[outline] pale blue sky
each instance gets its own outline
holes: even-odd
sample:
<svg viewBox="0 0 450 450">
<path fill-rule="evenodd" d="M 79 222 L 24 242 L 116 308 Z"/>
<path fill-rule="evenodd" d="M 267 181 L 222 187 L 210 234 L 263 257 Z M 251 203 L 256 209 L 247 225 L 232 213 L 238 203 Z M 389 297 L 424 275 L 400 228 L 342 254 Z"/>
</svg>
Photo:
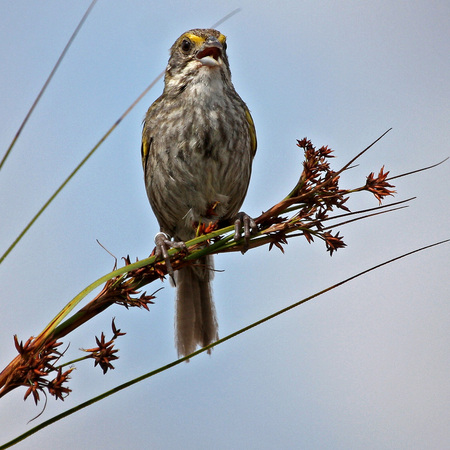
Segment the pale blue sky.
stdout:
<svg viewBox="0 0 450 450">
<path fill-rule="evenodd" d="M 228 37 L 228 51 L 235 87 L 251 109 L 257 130 L 259 146 L 244 210 L 255 216 L 283 197 L 296 182 L 302 158 L 295 141 L 307 135 L 316 145 L 330 145 L 336 152 L 336 169 L 389 128 L 394 128 L 341 182 L 349 188 L 363 183 L 366 175 L 384 165 L 395 175 L 437 162 L 450 155 L 449 5 L 448 1 L 313 1 L 147 2 L 143 1 L 111 2 L 99 0 L 0 174 L 1 254 L 56 188 L 144 88 L 166 67 L 169 47 L 184 30 L 208 26 L 238 6 L 242 11 L 218 28 Z M 211 356 L 201 356 L 78 413 L 22 442 L 17 448 L 291 449 L 443 449 L 450 440 L 449 270 L 448 245 L 421 253 L 372 273 L 218 347 Z M 0 364 L 3 368 L 14 355 L 13 333 L 24 339 L 36 334 L 82 288 L 111 269 L 114 260 L 96 244 L 96 238 L 115 255 L 143 258 L 152 250 L 157 225 L 146 198 L 139 155 L 141 122 L 147 108 L 162 92 L 161 81 L 123 122 L 39 220 L 0 267 L 1 301 Z M 342 228 L 348 246 L 330 258 L 321 244 L 298 239 L 289 243 L 285 255 L 265 249 L 217 257 L 214 290 L 222 336 L 368 267 L 421 246 L 449 237 L 449 163 L 428 172 L 397 181 L 398 200 L 417 196 L 408 209 Z M 4 152 L 89 2 L 23 1 L 0 3 L 0 155 Z M 51 400 L 38 422 L 125 381 L 172 361 L 176 356 L 173 344 L 173 290 L 166 282 L 149 313 L 114 307 L 72 335 L 68 355 L 79 356 L 78 348 L 94 345 L 94 334 L 109 333 L 112 316 L 127 335 L 118 340 L 120 355 L 115 371 L 105 376 L 88 361 L 73 373 L 71 386 L 74 391 L 63 403 Z M 17 390 L 0 401 L 0 444 L 33 426 L 26 423 L 41 410 L 30 400 L 22 402 L 24 390 Z M 361 193 L 348 205 L 353 209 L 377 205 L 371 196 Z"/>
</svg>

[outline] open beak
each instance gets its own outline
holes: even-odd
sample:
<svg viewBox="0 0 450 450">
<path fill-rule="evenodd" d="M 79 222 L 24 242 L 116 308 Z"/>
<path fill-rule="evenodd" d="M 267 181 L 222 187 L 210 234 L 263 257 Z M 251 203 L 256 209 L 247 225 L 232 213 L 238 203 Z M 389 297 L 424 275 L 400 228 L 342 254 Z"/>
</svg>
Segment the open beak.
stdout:
<svg viewBox="0 0 450 450">
<path fill-rule="evenodd" d="M 222 45 L 219 41 L 215 40 L 209 40 L 205 42 L 205 43 L 196 55 L 196 59 L 200 62 L 205 66 L 213 67 L 221 65 L 223 61 L 222 56 L 223 49 Z"/>
</svg>

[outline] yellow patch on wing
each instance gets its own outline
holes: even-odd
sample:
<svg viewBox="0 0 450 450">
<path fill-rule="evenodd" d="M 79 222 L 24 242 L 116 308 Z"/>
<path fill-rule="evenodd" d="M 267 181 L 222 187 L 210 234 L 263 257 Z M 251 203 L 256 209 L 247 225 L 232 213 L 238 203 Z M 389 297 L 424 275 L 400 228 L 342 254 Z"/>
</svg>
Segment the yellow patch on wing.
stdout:
<svg viewBox="0 0 450 450">
<path fill-rule="evenodd" d="M 141 148 L 141 152 L 142 164 L 145 169 L 145 166 L 148 155 L 150 148 L 150 143 L 144 138 L 142 139 Z"/>
<path fill-rule="evenodd" d="M 247 121 L 249 125 L 249 129 L 251 142 L 251 146 L 252 154 L 255 155 L 257 147 L 257 142 L 256 131 L 254 123 L 252 117 L 248 108 L 245 109 L 246 117 Z"/>
</svg>

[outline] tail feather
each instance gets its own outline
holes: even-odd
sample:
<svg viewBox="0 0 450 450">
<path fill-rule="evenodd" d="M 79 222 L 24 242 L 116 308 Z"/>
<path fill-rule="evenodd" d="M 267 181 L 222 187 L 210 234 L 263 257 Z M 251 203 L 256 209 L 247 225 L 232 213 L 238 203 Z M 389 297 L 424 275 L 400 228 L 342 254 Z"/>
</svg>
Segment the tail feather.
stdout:
<svg viewBox="0 0 450 450">
<path fill-rule="evenodd" d="M 176 346 L 179 356 L 185 356 L 195 351 L 197 345 L 203 347 L 213 342 L 218 339 L 218 327 L 215 309 L 212 297 L 211 282 L 213 271 L 213 262 L 212 257 L 208 256 L 195 265 L 186 267 L 176 272 L 176 284 L 177 288 L 176 311 L 175 325 L 176 331 Z"/>
</svg>

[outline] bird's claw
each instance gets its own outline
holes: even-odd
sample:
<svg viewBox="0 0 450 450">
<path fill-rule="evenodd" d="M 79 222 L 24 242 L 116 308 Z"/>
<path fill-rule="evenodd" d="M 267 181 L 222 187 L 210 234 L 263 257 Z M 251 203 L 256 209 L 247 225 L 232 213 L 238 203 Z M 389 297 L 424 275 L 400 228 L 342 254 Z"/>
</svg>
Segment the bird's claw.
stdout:
<svg viewBox="0 0 450 450">
<path fill-rule="evenodd" d="M 248 247 L 249 241 L 251 235 L 258 231 L 257 225 L 255 221 L 249 216 L 243 212 L 239 212 L 236 217 L 234 224 L 235 232 L 234 236 L 234 240 L 237 241 L 242 238 L 242 234 L 241 232 L 243 228 L 243 235 L 245 242 L 245 246 Z"/>
<path fill-rule="evenodd" d="M 183 249 L 183 250 L 187 249 L 185 243 L 181 241 L 172 241 L 164 232 L 160 232 L 156 234 L 154 241 L 156 246 L 155 255 L 157 259 L 161 258 L 165 261 L 167 272 L 170 276 L 174 283 L 174 272 L 172 266 L 170 262 L 170 256 L 167 251 L 171 248 Z"/>
</svg>

